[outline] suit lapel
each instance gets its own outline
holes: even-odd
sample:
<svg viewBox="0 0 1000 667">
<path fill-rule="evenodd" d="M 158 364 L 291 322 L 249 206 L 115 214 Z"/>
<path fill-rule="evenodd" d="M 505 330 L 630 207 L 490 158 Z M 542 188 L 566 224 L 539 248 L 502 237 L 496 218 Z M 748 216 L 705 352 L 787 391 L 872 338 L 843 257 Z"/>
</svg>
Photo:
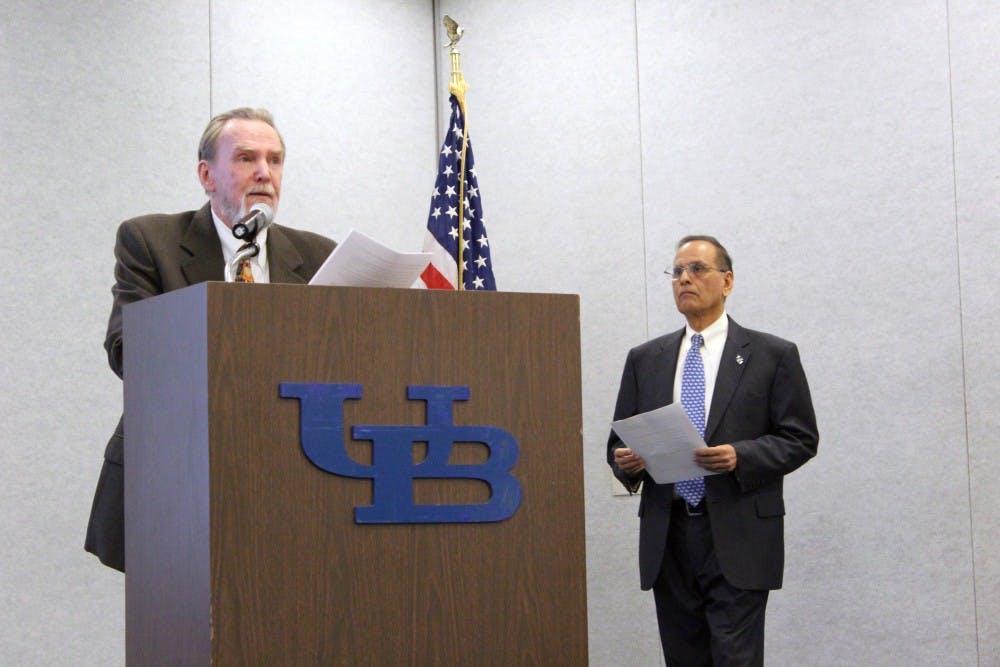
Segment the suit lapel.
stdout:
<svg viewBox="0 0 1000 667">
<path fill-rule="evenodd" d="M 752 348 L 749 337 L 743 328 L 730 319 L 728 332 L 717 375 L 705 433 L 705 439 L 707 443 L 711 443 L 714 433 L 721 421 L 736 389 L 752 353 Z"/>
<path fill-rule="evenodd" d="M 655 405 L 662 407 L 673 402 L 674 388 L 674 381 L 677 367 L 679 350 L 686 329 L 681 329 L 662 338 L 654 365 L 657 374 L 652 383 L 656 397 Z"/>
<path fill-rule="evenodd" d="M 207 202 L 202 208 L 195 213 L 180 243 L 182 248 L 189 256 L 180 262 L 181 269 L 189 285 L 210 281 L 220 281 L 224 279 L 223 255 L 221 244 L 214 226 L 210 206 Z"/>
<path fill-rule="evenodd" d="M 181 269 L 189 285 L 207 281 L 224 281 L 224 267 L 222 247 L 212 219 L 210 204 L 207 204 L 195 213 L 180 243 L 181 247 L 188 257 L 180 262 Z M 284 283 L 303 284 L 309 281 L 298 273 L 303 264 L 303 259 L 282 229 L 275 224 L 268 229 L 268 250 L 269 280 L 273 283 Z"/>
<path fill-rule="evenodd" d="M 268 230 L 267 248 L 269 271 L 269 279 L 271 283 L 281 283 L 304 284 L 308 282 L 307 278 L 298 272 L 304 263 L 300 254 L 280 227 L 273 225 Z"/>
</svg>

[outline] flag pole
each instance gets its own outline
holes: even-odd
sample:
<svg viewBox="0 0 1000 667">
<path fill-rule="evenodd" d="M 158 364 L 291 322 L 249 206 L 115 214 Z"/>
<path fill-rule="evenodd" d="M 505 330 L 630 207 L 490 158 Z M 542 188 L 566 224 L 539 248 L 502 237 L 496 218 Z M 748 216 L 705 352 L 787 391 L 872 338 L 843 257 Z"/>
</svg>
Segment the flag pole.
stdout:
<svg viewBox="0 0 1000 667">
<path fill-rule="evenodd" d="M 457 48 L 457 44 L 463 33 L 463 29 L 450 17 L 445 15 L 443 21 L 450 40 L 449 46 L 450 50 L 451 74 L 449 88 L 450 93 L 456 97 L 461 111 L 463 130 L 461 154 L 459 160 L 459 191 L 457 211 L 458 215 L 457 262 L 457 282 L 456 289 L 464 291 L 464 234 L 465 220 L 464 216 L 465 192 L 466 157 L 468 140 L 468 127 L 465 95 L 468 85 L 464 79 L 461 67 L 461 54 Z"/>
<path fill-rule="evenodd" d="M 465 115 L 467 86 L 462 73 L 460 53 L 456 46 L 464 30 L 447 14 L 443 21 L 450 40 L 442 45 L 451 52 L 451 73 L 449 84 L 450 115 L 437 160 L 438 166 L 424 237 L 424 250 L 431 254 L 431 260 L 420 276 L 420 282 L 429 289 L 481 290 L 496 291 L 496 282 L 493 272 L 489 242 L 483 218 L 482 202 L 475 167 L 475 160 Z"/>
</svg>

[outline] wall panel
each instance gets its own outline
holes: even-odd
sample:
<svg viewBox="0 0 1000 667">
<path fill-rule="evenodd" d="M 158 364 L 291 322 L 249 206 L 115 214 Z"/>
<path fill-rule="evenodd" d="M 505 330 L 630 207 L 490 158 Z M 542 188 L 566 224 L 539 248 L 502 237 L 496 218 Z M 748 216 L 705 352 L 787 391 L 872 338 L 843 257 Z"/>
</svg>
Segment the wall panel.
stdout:
<svg viewBox="0 0 1000 667">
<path fill-rule="evenodd" d="M 958 269 L 960 283 L 953 298 L 960 298 L 962 313 L 962 345 L 965 375 L 966 419 L 968 442 L 975 576 L 975 592 L 981 665 L 1000 665 L 1000 492 L 996 437 L 1000 424 L 1000 361 L 1000 282 L 995 277 L 993 268 L 1000 242 L 1000 123 L 997 112 L 1000 107 L 1000 2 L 964 2 L 949 4 L 955 140 L 956 212 L 959 244 Z"/>
<path fill-rule="evenodd" d="M 656 629 L 651 600 L 639 592 L 634 533 L 636 498 L 611 497 L 612 479 L 603 460 L 608 428 L 626 350 L 646 338 L 643 296 L 643 245 L 633 8 L 630 2 L 440 2 L 438 9 L 462 22 L 466 33 L 459 45 L 468 89 L 469 126 L 498 286 L 501 290 L 577 293 L 581 298 L 581 336 L 583 363 L 584 458 L 588 553 L 588 596 L 591 664 L 615 664 L 623 648 L 614 638 L 632 635 L 637 623 L 647 636 Z M 444 100 L 450 65 L 443 48 L 439 66 L 440 96 Z"/>
<path fill-rule="evenodd" d="M 82 551 L 85 529 L 103 450 L 120 414 L 120 384 L 108 368 L 102 346 L 111 298 L 114 236 L 118 221 L 142 213 L 189 207 L 201 197 L 194 170 L 197 139 L 208 113 L 207 15 L 205 2 L 36 3 L 5 1 L 0 52 L 0 155 L 0 193 L 8 210 L 0 222 L 4 240 L 0 247 L 2 391 L 0 405 L 4 428 L 0 443 L 0 529 L 5 538 L 0 546 L 0 663 L 22 665 L 75 664 L 120 665 L 124 646 L 124 579 Z"/>
<path fill-rule="evenodd" d="M 239 105 L 271 106 L 289 145 L 290 158 L 283 195 L 282 220 L 341 239 L 353 225 L 403 250 L 419 249 L 436 162 L 434 78 L 430 2 L 320 3 L 286 5 L 195 1 L 169 3 L 115 2 L 95 5 L 6 3 L 0 48 L 2 192 L 11 211 L 3 220 L 6 241 L 0 250 L 5 386 L 0 405 L 6 426 L 0 450 L 2 526 L 8 538 L 0 549 L 0 585 L 10 601 L 0 609 L 0 662 L 15 664 L 120 664 L 124 659 L 124 579 L 81 550 L 102 451 L 120 413 L 121 385 L 107 367 L 102 345 L 111 298 L 114 232 L 120 220 L 144 213 L 191 209 L 205 201 L 195 174 L 197 139 L 212 113 Z"/>
<path fill-rule="evenodd" d="M 956 268 L 946 7 L 939 2 L 757 3 L 638 2 L 646 234 L 650 269 L 649 309 L 653 332 L 681 325 L 660 270 L 672 259 L 672 245 L 683 233 L 716 233 L 734 255 L 736 286 L 727 309 L 741 324 L 774 332 L 799 343 L 816 404 L 821 434 L 819 457 L 786 480 L 787 588 L 771 597 L 767 651 L 773 664 L 971 664 L 976 654 L 960 349 L 940 342 L 961 337 Z"/>
<path fill-rule="evenodd" d="M 277 9 L 273 3 L 215 0 L 212 4 L 212 107 L 215 112 L 244 104 L 270 107 L 286 140 L 288 154 L 279 221 L 341 240 L 354 227 L 402 251 L 420 250 L 436 171 L 434 71 L 431 3 L 384 0 L 369 2 L 295 2 Z"/>
</svg>

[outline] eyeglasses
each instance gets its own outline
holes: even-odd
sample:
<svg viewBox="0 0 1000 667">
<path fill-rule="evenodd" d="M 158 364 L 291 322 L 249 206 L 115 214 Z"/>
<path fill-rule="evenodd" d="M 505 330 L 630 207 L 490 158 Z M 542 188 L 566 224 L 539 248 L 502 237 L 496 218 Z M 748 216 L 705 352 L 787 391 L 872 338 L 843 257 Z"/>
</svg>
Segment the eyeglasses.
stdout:
<svg viewBox="0 0 1000 667">
<path fill-rule="evenodd" d="M 673 281 L 679 281 L 686 270 L 693 279 L 700 279 L 706 276 L 709 271 L 719 271 L 724 273 L 728 270 L 709 266 L 699 262 L 693 262 L 685 266 L 679 265 L 667 269 L 663 272 L 670 276 Z"/>
</svg>

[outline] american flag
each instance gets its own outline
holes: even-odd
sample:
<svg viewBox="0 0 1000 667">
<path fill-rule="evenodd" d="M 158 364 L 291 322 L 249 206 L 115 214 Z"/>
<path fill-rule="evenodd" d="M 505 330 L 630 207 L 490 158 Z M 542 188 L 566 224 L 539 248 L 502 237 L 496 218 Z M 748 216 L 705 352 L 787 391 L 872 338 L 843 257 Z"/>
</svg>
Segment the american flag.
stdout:
<svg viewBox="0 0 1000 667">
<path fill-rule="evenodd" d="M 432 195 L 423 250 L 433 254 L 431 262 L 422 274 L 417 284 L 433 289 L 455 289 L 458 282 L 458 258 L 459 216 L 461 210 L 463 248 L 462 255 L 464 286 L 465 290 L 496 290 L 489 245 L 483 217 L 471 143 L 466 147 L 464 185 L 460 183 L 461 157 L 464 128 L 464 120 L 461 107 L 455 95 L 450 95 L 451 112 L 450 127 L 441 148 L 438 173 Z M 464 196 L 459 207 L 460 195 L 464 191 Z"/>
</svg>

